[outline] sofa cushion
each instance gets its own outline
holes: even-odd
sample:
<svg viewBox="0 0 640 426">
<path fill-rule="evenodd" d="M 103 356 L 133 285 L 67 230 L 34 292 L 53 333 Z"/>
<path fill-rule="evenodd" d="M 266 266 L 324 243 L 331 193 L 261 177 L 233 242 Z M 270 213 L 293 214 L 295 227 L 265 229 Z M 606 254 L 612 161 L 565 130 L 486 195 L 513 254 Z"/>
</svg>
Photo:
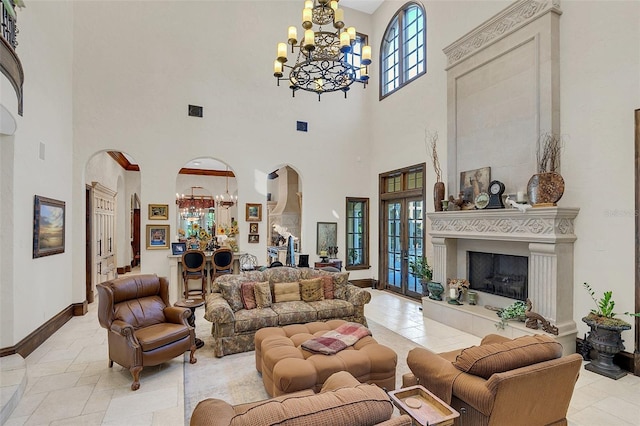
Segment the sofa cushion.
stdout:
<svg viewBox="0 0 640 426">
<path fill-rule="evenodd" d="M 263 308 L 261 309 L 256 309 L 248 310 L 244 309 L 240 310 L 235 313 L 235 324 L 234 332 L 239 333 L 258 330 L 265 327 L 278 327 L 278 316 L 271 308 Z"/>
<path fill-rule="evenodd" d="M 242 303 L 241 289 L 242 281 L 237 281 L 220 282 L 218 283 L 221 293 L 223 297 L 229 304 L 231 308 L 234 312 L 244 308 L 243 301 Z"/>
<path fill-rule="evenodd" d="M 298 280 L 293 282 L 284 282 L 274 283 L 273 286 L 274 302 L 276 303 L 280 302 L 297 301 L 301 300 L 300 297 L 300 292 Z"/>
<path fill-rule="evenodd" d="M 301 277 L 301 272 L 299 268 L 285 267 L 278 267 L 274 268 L 271 268 L 263 272 L 264 278 L 272 284 L 276 283 L 289 282 L 298 282 Z"/>
<path fill-rule="evenodd" d="M 257 283 L 254 287 L 254 291 L 256 302 L 257 308 L 266 308 L 271 306 L 272 302 L 271 289 L 268 281 Z"/>
<path fill-rule="evenodd" d="M 224 283 L 239 282 L 239 283 L 251 281 L 264 281 L 260 280 L 248 279 L 243 275 L 227 274 L 219 276 L 214 280 L 212 282 L 212 292 L 217 293 L 221 293 L 220 286 L 219 288 L 220 283 Z"/>
<path fill-rule="evenodd" d="M 245 278 L 251 281 L 260 282 L 267 281 L 267 280 L 264 276 L 264 275 L 263 271 L 260 271 L 255 270 L 251 271 L 244 271 L 242 274 Z"/>
<path fill-rule="evenodd" d="M 555 340 L 545 335 L 536 335 L 532 336 L 525 336 L 503 343 L 494 343 L 471 347 L 463 350 L 452 364 L 461 371 L 488 379 L 495 373 L 499 373 L 561 357 L 562 353 L 562 345 Z"/>
<path fill-rule="evenodd" d="M 256 405 L 242 414 L 237 415 L 231 418 L 230 426 L 249 425 L 270 425 L 274 424 L 292 426 L 325 425 L 349 425 L 353 426 L 378 424 L 389 419 L 393 412 L 393 405 L 385 391 L 374 385 L 360 384 L 354 387 L 346 387 L 309 396 L 295 397 L 289 397 L 282 400 L 269 400 L 261 404 Z"/>
<path fill-rule="evenodd" d="M 322 283 L 320 278 L 314 278 L 316 279 L 300 280 L 300 294 L 302 301 L 309 302 L 319 301 L 324 299 L 324 292 Z"/>
<path fill-rule="evenodd" d="M 317 320 L 324 320 L 334 318 L 346 318 L 354 315 L 354 305 L 351 303 L 344 300 L 336 299 L 331 299 L 329 300 L 323 300 L 315 302 L 309 302 L 307 303 L 317 311 Z"/>
<path fill-rule="evenodd" d="M 317 320 L 317 312 L 310 304 L 300 301 L 290 301 L 288 302 L 279 302 L 273 303 L 271 307 L 278 315 L 278 319 L 279 325 L 283 325 L 301 323 L 305 323 Z"/>
<path fill-rule="evenodd" d="M 241 292 L 242 300 L 244 308 L 248 310 L 255 309 L 257 306 L 256 302 L 254 289 L 256 282 L 246 282 L 241 284 Z"/>
</svg>

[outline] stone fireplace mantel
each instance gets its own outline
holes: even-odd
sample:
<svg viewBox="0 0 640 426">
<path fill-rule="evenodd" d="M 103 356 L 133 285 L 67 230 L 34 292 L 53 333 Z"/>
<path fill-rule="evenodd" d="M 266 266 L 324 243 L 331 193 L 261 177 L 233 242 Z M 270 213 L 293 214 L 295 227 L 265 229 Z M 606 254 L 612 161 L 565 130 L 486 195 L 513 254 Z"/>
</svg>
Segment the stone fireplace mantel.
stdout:
<svg viewBox="0 0 640 426">
<path fill-rule="evenodd" d="M 576 239 L 574 232 L 574 220 L 579 212 L 578 208 L 549 207 L 545 208 L 532 208 L 523 213 L 516 209 L 475 210 L 452 212 L 436 212 L 426 214 L 431 222 L 431 235 L 434 248 L 433 280 L 446 284 L 448 278 L 467 278 L 467 250 L 522 255 L 528 256 L 528 297 L 532 302 L 534 310 L 556 325 L 560 331 L 558 338 L 569 353 L 574 351 L 577 328 L 573 318 L 573 244 Z M 494 325 L 499 320 L 494 312 L 473 307 L 458 307 L 424 298 L 423 305 L 425 316 L 482 337 L 490 332 L 496 332 Z M 498 296 L 480 294 L 479 305 L 506 306 L 514 301 Z M 529 330 L 522 327 L 514 327 L 509 332 L 521 335 Z"/>
</svg>

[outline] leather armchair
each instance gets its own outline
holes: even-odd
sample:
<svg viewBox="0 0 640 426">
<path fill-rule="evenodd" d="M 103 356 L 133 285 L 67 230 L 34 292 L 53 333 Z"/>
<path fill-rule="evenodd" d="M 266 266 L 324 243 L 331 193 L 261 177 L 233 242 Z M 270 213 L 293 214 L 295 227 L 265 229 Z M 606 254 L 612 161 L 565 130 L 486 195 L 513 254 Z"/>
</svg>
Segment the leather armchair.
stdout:
<svg viewBox="0 0 640 426">
<path fill-rule="evenodd" d="M 190 350 L 190 364 L 196 363 L 195 353 L 196 347 L 194 329 L 189 325 L 187 320 L 192 313 L 189 309 L 170 306 L 168 298 L 168 280 L 163 277 L 158 277 L 154 274 L 126 276 L 102 283 L 97 285 L 99 301 L 98 318 L 101 326 L 108 329 L 109 367 L 113 366 L 114 361 L 120 365 L 129 369 L 133 377 L 131 389 L 135 391 L 140 387 L 139 376 L 144 366 L 158 365 L 174 358 Z"/>
<path fill-rule="evenodd" d="M 412 373 L 403 375 L 403 387 L 420 383 L 459 412 L 461 416 L 454 421 L 454 425 L 475 425 L 480 426 L 505 425 L 516 426 L 567 425 L 566 415 L 582 363 L 582 356 L 575 354 L 562 356 L 562 346 L 547 336 L 524 336 L 516 339 L 490 334 L 482 340 L 481 345 L 461 350 L 437 354 L 423 348 L 414 348 L 408 353 L 407 364 Z"/>
</svg>

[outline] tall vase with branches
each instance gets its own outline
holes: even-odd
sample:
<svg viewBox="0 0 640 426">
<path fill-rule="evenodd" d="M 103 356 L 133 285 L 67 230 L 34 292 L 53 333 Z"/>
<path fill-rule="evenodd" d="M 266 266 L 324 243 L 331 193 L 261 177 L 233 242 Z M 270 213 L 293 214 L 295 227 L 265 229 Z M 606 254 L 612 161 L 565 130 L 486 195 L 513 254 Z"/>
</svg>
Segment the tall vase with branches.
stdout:
<svg viewBox="0 0 640 426">
<path fill-rule="evenodd" d="M 441 179 L 442 179 L 442 174 L 437 151 L 437 147 L 438 135 L 437 131 L 431 132 L 425 129 L 425 134 L 424 141 L 426 150 L 431 159 L 434 171 L 436 175 L 436 181 L 434 184 L 434 211 L 443 211 L 442 202 L 445 196 L 445 186 Z"/>
<path fill-rule="evenodd" d="M 553 133 L 543 133 L 539 138 L 537 147 L 536 160 L 537 173 L 532 176 L 527 186 L 529 201 L 533 207 L 546 207 L 555 206 L 562 196 L 564 192 L 564 181 L 559 172 L 561 153 L 563 147 L 561 137 Z"/>
</svg>

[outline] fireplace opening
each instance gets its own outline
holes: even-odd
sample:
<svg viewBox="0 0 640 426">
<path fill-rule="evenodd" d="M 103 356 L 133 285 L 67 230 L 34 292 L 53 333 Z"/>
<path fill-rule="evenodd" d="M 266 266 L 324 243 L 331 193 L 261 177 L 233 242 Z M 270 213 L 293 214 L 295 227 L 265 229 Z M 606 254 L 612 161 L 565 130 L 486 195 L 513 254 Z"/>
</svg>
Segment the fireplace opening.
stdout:
<svg viewBox="0 0 640 426">
<path fill-rule="evenodd" d="M 524 256 L 519 256 L 499 254 L 476 252 L 468 251 L 468 274 L 471 290 L 480 291 L 519 300 L 525 301 L 528 294 L 528 257 Z"/>
</svg>

